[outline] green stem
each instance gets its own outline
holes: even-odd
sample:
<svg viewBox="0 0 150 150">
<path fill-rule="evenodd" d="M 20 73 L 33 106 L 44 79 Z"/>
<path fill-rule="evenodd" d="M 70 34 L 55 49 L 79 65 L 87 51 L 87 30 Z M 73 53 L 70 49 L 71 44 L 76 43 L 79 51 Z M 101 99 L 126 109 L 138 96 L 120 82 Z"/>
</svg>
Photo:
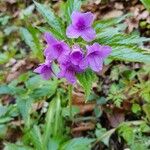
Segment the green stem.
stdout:
<svg viewBox="0 0 150 150">
<path fill-rule="evenodd" d="M 69 98 L 69 105 L 70 117 L 72 120 L 72 96 L 73 86 L 71 85 L 70 84 L 68 88 L 69 88 L 68 92 L 69 90 L 69 96 L 68 94 Z"/>
</svg>

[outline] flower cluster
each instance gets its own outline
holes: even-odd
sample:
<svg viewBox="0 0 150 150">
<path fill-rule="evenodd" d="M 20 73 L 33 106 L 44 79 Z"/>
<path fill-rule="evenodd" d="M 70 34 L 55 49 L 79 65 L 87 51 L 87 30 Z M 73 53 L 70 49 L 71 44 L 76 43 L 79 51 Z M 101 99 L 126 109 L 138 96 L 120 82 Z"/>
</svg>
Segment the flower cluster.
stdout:
<svg viewBox="0 0 150 150">
<path fill-rule="evenodd" d="M 34 72 L 39 73 L 43 78 L 47 80 L 51 78 L 54 74 L 55 75 L 59 78 L 65 78 L 72 84 L 76 82 L 76 74 L 84 72 L 86 69 L 90 67 L 93 71 L 97 72 L 101 70 L 102 70 L 103 62 L 106 57 L 111 53 L 111 48 L 108 46 L 101 46 L 101 45 L 97 43 L 93 43 L 92 45 L 87 45 L 86 48 L 86 52 L 84 52 L 82 48 L 78 45 L 74 45 L 71 49 L 64 41 L 60 41 L 55 38 L 49 33 L 44 33 L 44 38 L 47 44 L 47 46 L 44 52 L 45 58 L 46 58 L 44 63 L 39 65 L 39 67 L 34 70 Z M 78 12 L 74 11 L 71 16 L 72 22 L 72 24 L 67 27 L 66 34 L 68 38 L 76 38 L 80 37 L 84 39 L 85 41 L 89 42 L 95 39 L 96 37 L 96 33 L 94 29 L 92 28 L 92 24 L 94 20 L 94 18 L 93 14 L 89 12 L 85 13 Z M 58 65 L 59 64 L 60 71 L 57 75 L 53 72 L 52 65 L 53 61 L 57 61 Z"/>
</svg>

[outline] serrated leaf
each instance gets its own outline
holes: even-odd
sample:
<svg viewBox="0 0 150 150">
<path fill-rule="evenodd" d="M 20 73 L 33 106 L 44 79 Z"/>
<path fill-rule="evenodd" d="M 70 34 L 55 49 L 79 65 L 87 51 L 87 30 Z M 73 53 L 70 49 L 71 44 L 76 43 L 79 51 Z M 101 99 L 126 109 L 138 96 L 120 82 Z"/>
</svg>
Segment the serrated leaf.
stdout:
<svg viewBox="0 0 150 150">
<path fill-rule="evenodd" d="M 52 28 L 44 27 L 39 26 L 37 27 L 36 27 L 39 31 L 43 33 L 48 32 L 49 32 L 54 36 L 56 37 L 54 38 L 61 39 L 60 35 L 57 31 Z"/>
<path fill-rule="evenodd" d="M 139 35 L 130 34 L 130 35 L 122 33 L 118 34 L 117 34 L 112 37 L 114 38 L 109 38 L 109 40 L 104 42 L 106 43 L 104 44 L 109 44 L 110 42 L 112 46 L 114 44 L 115 45 L 119 44 L 120 45 L 132 45 L 130 44 L 134 45 L 132 44 L 141 45 L 144 43 L 142 42 L 146 42 L 150 41 L 150 38 L 143 37 L 139 37 Z"/>
<path fill-rule="evenodd" d="M 43 53 L 41 45 L 40 46 L 39 41 L 38 37 L 36 37 L 35 33 L 36 35 L 35 31 L 32 30 L 30 33 L 29 30 L 25 28 L 21 27 L 23 28 L 20 28 L 20 32 L 22 37 L 25 41 L 28 46 L 29 46 L 33 53 L 33 55 L 41 61 L 43 61 L 43 54 L 41 53 Z"/>
<path fill-rule="evenodd" d="M 113 51 L 112 52 L 110 56 L 114 59 L 119 60 L 129 61 L 134 62 L 139 62 L 150 63 L 150 55 L 146 54 L 143 54 L 141 49 L 136 47 L 132 47 L 120 45 L 115 45 L 117 46 L 112 45 L 114 46 L 111 46 Z"/>
<path fill-rule="evenodd" d="M 60 149 L 61 150 L 90 150 L 91 148 L 90 144 L 95 140 L 93 139 L 92 139 L 80 137 L 81 138 L 75 138 L 70 140 L 64 144 L 63 145 Z"/>
<path fill-rule="evenodd" d="M 96 31 L 98 31 L 98 30 L 106 28 L 112 26 L 116 25 L 123 21 L 128 15 L 129 17 L 129 14 L 125 14 L 127 15 L 124 15 L 120 17 L 108 19 L 101 20 L 95 21 L 94 25 L 93 25 Z"/>
<path fill-rule="evenodd" d="M 17 107 L 18 107 L 21 114 L 25 123 L 26 127 L 29 128 L 30 126 L 30 117 L 31 111 L 33 100 L 33 99 L 27 96 L 25 97 L 19 96 L 21 97 L 17 97 L 16 101 L 17 103 Z"/>
<path fill-rule="evenodd" d="M 103 38 L 108 40 L 109 39 L 113 38 L 113 36 L 115 36 L 117 34 L 122 33 L 120 32 L 125 30 L 127 26 L 123 24 L 120 24 L 116 27 L 111 27 L 103 29 L 100 29 L 97 33 L 96 38 L 99 39 Z"/>
<path fill-rule="evenodd" d="M 96 75 L 92 72 L 93 71 L 89 69 L 87 70 L 83 73 L 77 75 L 77 77 L 80 83 L 84 89 L 86 97 L 87 99 L 90 94 L 92 86 L 93 81 L 96 79 Z"/>
<path fill-rule="evenodd" d="M 63 28 L 61 21 L 60 23 L 60 19 L 58 19 L 50 8 L 45 5 L 39 3 L 34 1 L 35 5 L 36 5 L 37 9 L 42 15 L 50 26 L 51 27 L 55 30 L 62 40 L 63 38 L 64 40 L 64 26 Z"/>
<path fill-rule="evenodd" d="M 77 11 L 80 10 L 81 4 L 82 4 L 81 0 L 67 0 L 66 5 L 66 17 L 68 24 L 71 22 L 71 18 L 70 18 L 73 11 Z"/>
</svg>

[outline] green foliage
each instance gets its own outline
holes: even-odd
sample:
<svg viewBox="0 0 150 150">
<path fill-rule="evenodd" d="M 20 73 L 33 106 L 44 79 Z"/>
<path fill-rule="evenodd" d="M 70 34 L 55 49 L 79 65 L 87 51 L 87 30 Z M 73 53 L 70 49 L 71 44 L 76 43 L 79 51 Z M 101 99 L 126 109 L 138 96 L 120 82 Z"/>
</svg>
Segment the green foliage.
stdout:
<svg viewBox="0 0 150 150">
<path fill-rule="evenodd" d="M 45 127 L 44 131 L 43 140 L 44 146 L 48 146 L 48 145 L 50 138 L 50 137 L 57 138 L 55 137 L 60 138 L 62 135 L 63 137 L 63 124 L 61 112 L 61 108 L 60 97 L 58 96 L 52 100 L 49 106 L 48 112 L 47 113 Z"/>
<path fill-rule="evenodd" d="M 77 75 L 77 77 L 80 83 L 84 89 L 86 97 L 87 99 L 89 97 L 91 90 L 93 81 L 95 81 L 96 77 L 94 73 L 90 70 L 86 70 L 84 73 L 80 74 Z"/>
<path fill-rule="evenodd" d="M 150 104 L 144 104 L 143 107 L 143 111 L 145 112 L 146 116 L 148 119 L 149 121 L 150 119 Z"/>
<path fill-rule="evenodd" d="M 66 13 L 66 19 L 69 25 L 70 22 L 71 24 L 71 18 L 70 18 L 73 11 L 79 11 L 82 3 L 81 4 L 81 0 L 68 0 L 66 3 L 66 9 L 65 9 L 66 11 L 65 15 Z"/>
<path fill-rule="evenodd" d="M 150 0 L 140 0 L 149 11 L 150 11 Z"/>
<path fill-rule="evenodd" d="M 82 138 L 75 138 L 70 140 L 64 144 L 62 146 L 60 149 L 61 150 L 90 150 L 91 148 L 90 144 L 95 140 L 87 138 L 80 137 Z"/>
<path fill-rule="evenodd" d="M 135 103 L 135 104 L 132 105 L 132 112 L 136 114 L 137 113 L 141 111 L 141 109 L 140 105 Z"/>
<path fill-rule="evenodd" d="M 14 81 L 8 85 L 4 85 L 0 86 L 1 92 L 0 94 L 6 94 L 13 95 L 16 99 L 17 107 L 19 110 L 25 122 L 25 124 L 26 128 L 30 128 L 31 124 L 31 112 L 33 103 L 34 103 L 39 100 L 43 100 L 41 99 L 45 97 L 50 97 L 55 94 L 57 87 L 57 82 L 56 80 L 52 81 L 45 81 L 40 77 L 36 75 L 28 79 L 25 83 L 26 87 L 25 88 L 21 87 L 18 86 L 19 80 Z M 9 115 L 4 116 L 6 117 L 0 118 L 1 122 L 6 122 L 10 121 L 12 117 Z"/>
<path fill-rule="evenodd" d="M 35 8 L 34 4 L 31 5 L 26 8 L 22 10 L 21 9 L 20 15 L 20 19 L 24 19 L 31 15 L 32 15 L 33 11 Z"/>
<path fill-rule="evenodd" d="M 38 33 L 36 29 L 32 28 L 30 28 L 30 32 L 28 29 L 22 27 L 20 30 L 20 32 L 22 36 L 22 37 L 28 46 L 29 46 L 33 53 L 34 57 L 38 58 L 40 60 L 38 61 L 43 61 L 43 51 L 42 47 L 43 48 L 39 41 L 39 38 L 37 34 Z"/>
<path fill-rule="evenodd" d="M 126 16 L 124 16 L 122 17 L 106 20 L 101 20 L 96 22 L 94 26 L 95 30 L 96 28 L 97 35 L 97 39 L 96 41 L 102 44 L 111 46 L 113 51 L 110 57 L 114 60 L 121 60 L 128 61 L 150 63 L 150 58 L 149 54 L 146 54 L 146 50 L 145 50 L 142 48 L 141 47 L 144 41 L 150 41 L 150 39 L 148 38 L 143 37 L 139 37 L 139 35 L 135 34 L 125 34 L 124 31 L 126 29 L 126 25 L 119 23 L 124 20 Z"/>
<path fill-rule="evenodd" d="M 132 128 L 129 126 L 125 124 L 124 124 L 120 127 L 119 132 L 119 134 L 126 140 L 129 145 L 131 145 L 133 142 L 135 137 L 133 136 L 135 136 Z"/>
<path fill-rule="evenodd" d="M 130 94 L 134 94 L 138 92 L 140 92 L 139 95 L 142 99 L 148 102 L 150 102 L 150 87 L 149 89 L 150 82 L 149 81 L 145 82 L 141 81 L 140 83 L 135 84 L 130 93 Z"/>
<path fill-rule="evenodd" d="M 138 122 L 137 125 L 135 122 L 135 124 L 132 122 L 128 122 L 130 123 L 125 123 L 121 124 L 118 130 L 118 134 L 123 137 L 123 138 L 127 143 L 129 145 L 131 149 L 135 150 L 139 149 L 137 150 L 148 150 L 148 146 L 149 146 L 148 142 L 149 140 L 146 136 L 142 135 L 143 130 L 142 128 L 147 124 L 140 122 L 142 123 Z"/>
<path fill-rule="evenodd" d="M 112 84 L 110 88 L 109 93 L 107 99 L 108 100 L 112 100 L 117 107 L 120 107 L 122 102 L 123 102 L 124 98 L 125 100 L 126 98 L 123 92 L 123 88 L 122 90 L 119 85 L 113 84 Z"/>
<path fill-rule="evenodd" d="M 18 129 L 18 121 L 23 135 L 17 139 L 16 143 L 5 143 L 5 150 L 48 150 L 90 150 L 94 144 L 99 144 L 110 148 L 109 141 L 115 140 L 111 137 L 114 133 L 118 135 L 118 142 L 121 136 L 125 141 L 125 147 L 129 146 L 133 150 L 146 150 L 149 145 L 150 147 L 148 134 L 150 133 L 150 127 L 145 122 L 150 122 L 150 105 L 149 107 L 150 94 L 149 81 L 146 81 L 150 72 L 149 68 L 146 64 L 143 68 L 139 67 L 137 72 L 131 68 L 134 66 L 126 67 L 119 63 L 119 65 L 115 65 L 111 71 L 111 75 L 106 75 L 111 81 L 115 81 L 115 84 L 109 83 L 110 87 L 108 94 L 102 95 L 102 93 L 99 89 L 102 84 L 97 86 L 97 90 L 94 94 L 97 96 L 90 98 L 98 101 L 96 106 L 92 114 L 92 117 L 80 117 L 78 106 L 73 106 L 72 109 L 73 120 L 82 122 L 83 121 L 88 122 L 89 118 L 92 118 L 98 124 L 94 133 L 93 131 L 87 132 L 87 137 L 73 138 L 70 137 L 70 120 L 69 116 L 70 110 L 67 105 L 67 89 L 62 89 L 62 82 L 54 78 L 49 81 L 45 81 L 38 76 L 30 72 L 23 74 L 16 79 L 6 84 L 3 83 L 5 77 L 0 77 L 0 95 L 6 95 L 6 98 L 10 96 L 10 101 L 5 101 L 5 97 L 0 97 L 0 139 L 7 141 L 8 132 L 12 129 Z M 65 25 L 69 25 L 71 13 L 75 10 L 79 10 L 81 6 L 81 0 L 68 0 L 65 4 L 65 18 L 58 18 L 48 6 L 37 3 L 31 5 L 20 12 L 19 19 L 21 19 L 12 26 L 8 26 L 12 17 L 5 14 L 0 14 L 0 23 L 2 30 L 0 33 L 0 48 L 5 48 L 3 52 L 0 53 L 0 64 L 7 63 L 13 56 L 16 60 L 24 58 L 25 52 L 19 47 L 19 52 L 16 46 L 20 44 L 21 41 L 14 43 L 17 44 L 13 47 L 13 40 L 19 40 L 15 38 L 9 42 L 5 36 L 9 36 L 12 32 L 14 33 L 19 28 L 23 39 L 32 51 L 33 56 L 42 62 L 43 60 L 43 46 L 39 31 L 44 32 L 50 32 L 57 38 L 70 44 L 70 48 L 75 41 L 85 47 L 86 43 L 82 39 L 76 40 L 70 40 L 66 38 L 65 31 Z M 94 24 L 97 34 L 97 39 L 89 44 L 91 44 L 95 41 L 105 45 L 110 45 L 113 50 L 109 60 L 118 60 L 149 63 L 150 59 L 149 52 L 142 48 L 144 43 L 150 40 L 149 38 L 141 37 L 136 33 L 130 34 L 125 34 L 126 26 L 127 25 L 121 24 L 128 15 L 117 18 L 97 21 Z M 134 113 L 134 117 L 137 119 L 139 117 L 146 121 L 134 121 L 134 123 L 126 122 L 118 127 L 110 129 L 103 127 L 99 124 L 104 119 L 100 117 L 105 113 L 106 114 L 105 118 L 108 122 L 106 109 L 107 105 L 107 99 L 113 103 L 112 106 L 122 107 L 126 118 L 126 108 L 130 116 Z M 77 75 L 78 80 L 83 87 L 86 95 L 86 99 L 88 99 L 92 88 L 92 84 L 95 80 L 96 76 L 91 70 L 88 70 L 82 74 Z M 33 17 L 35 5 L 40 13 L 48 24 L 46 26 L 44 21 Z M 120 104 L 126 100 L 133 106 L 129 109 Z M 6 75 L 12 65 L 11 63 L 6 65 L 10 65 L 2 75 Z M 32 23 L 37 29 L 26 25 Z M 29 16 L 34 18 L 28 20 Z M 20 9 L 19 3 L 17 3 L 18 8 Z M 14 50 L 9 50 L 11 46 Z M 103 105 L 101 110 L 99 105 Z M 26 27 L 26 28 L 18 26 L 21 25 Z"/>
<path fill-rule="evenodd" d="M 29 147 L 22 144 L 15 144 L 9 143 L 5 143 L 5 147 L 4 150 L 33 150 L 33 149 Z"/>
<path fill-rule="evenodd" d="M 41 133 L 39 126 L 35 125 L 34 125 L 29 134 L 30 137 L 33 144 L 36 149 L 37 150 L 43 150 L 42 136 Z"/>
<path fill-rule="evenodd" d="M 65 35 L 64 37 L 64 30 L 65 30 L 63 25 L 62 24 L 62 23 L 59 18 L 55 16 L 55 15 L 51 9 L 45 5 L 43 5 L 34 1 L 35 5 L 36 5 L 37 9 L 42 15 L 45 19 L 52 29 L 51 30 L 53 34 L 53 32 L 56 33 L 58 36 L 59 34 L 60 39 L 64 39 Z"/>
<path fill-rule="evenodd" d="M 97 128 L 96 129 L 95 134 L 97 138 L 97 141 L 101 141 L 102 142 L 107 146 L 109 146 L 109 141 L 111 136 L 115 131 L 115 129 L 112 129 L 108 131 L 104 128 L 102 128 L 100 124 L 97 124 Z"/>
</svg>

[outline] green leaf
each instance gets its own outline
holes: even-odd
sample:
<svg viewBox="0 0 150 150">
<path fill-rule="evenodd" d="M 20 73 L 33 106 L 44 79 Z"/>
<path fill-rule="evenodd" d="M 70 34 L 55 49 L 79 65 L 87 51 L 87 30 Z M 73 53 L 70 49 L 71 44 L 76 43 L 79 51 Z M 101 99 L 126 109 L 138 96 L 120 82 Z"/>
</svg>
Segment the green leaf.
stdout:
<svg viewBox="0 0 150 150">
<path fill-rule="evenodd" d="M 112 129 L 108 131 L 105 130 L 107 129 L 101 128 L 101 130 L 97 131 L 99 130 L 96 131 L 97 141 L 101 141 L 102 142 L 106 145 L 109 146 L 109 141 L 111 136 L 115 131 L 117 129 Z"/>
<path fill-rule="evenodd" d="M 44 145 L 47 146 L 51 137 L 55 138 L 59 138 L 59 139 L 64 136 L 63 133 L 64 129 L 62 117 L 61 112 L 61 103 L 59 95 L 57 96 L 50 102 L 48 111 L 46 117 L 45 127 L 43 141 Z"/>
<path fill-rule="evenodd" d="M 116 25 L 123 21 L 128 15 L 129 17 L 129 14 L 125 14 L 127 15 L 124 15 L 120 17 L 108 19 L 99 20 L 94 22 L 94 25 L 93 25 L 96 31 L 100 30 L 98 29 L 103 29 L 108 27 Z"/>
<path fill-rule="evenodd" d="M 110 36 L 108 41 L 104 41 L 107 43 L 104 43 L 109 45 L 110 42 L 112 46 L 114 44 L 118 45 L 116 44 L 123 45 L 132 45 L 130 44 L 142 45 L 143 42 L 147 42 L 150 41 L 150 38 L 142 37 L 138 36 L 140 35 L 134 34 L 129 34 L 131 35 L 128 34 L 121 33 L 114 35 L 113 38 L 110 38 Z"/>
<path fill-rule="evenodd" d="M 67 0 L 66 5 L 66 18 L 69 25 L 71 21 L 71 15 L 73 11 L 77 11 L 80 10 L 81 4 L 82 4 L 81 0 Z"/>
<path fill-rule="evenodd" d="M 123 21 L 126 17 L 127 16 L 122 16 L 122 17 L 105 20 L 98 21 L 94 24 L 94 28 L 96 29 L 97 34 L 97 38 L 95 41 L 103 45 L 107 45 L 111 46 L 113 51 L 112 51 L 110 59 L 115 60 L 121 60 L 126 61 L 139 62 L 150 63 L 150 54 L 147 52 L 149 51 L 144 50 L 143 46 L 143 42 L 147 42 L 150 41 L 150 38 L 140 37 L 139 34 L 136 33 L 132 34 L 125 34 L 124 30 L 125 32 L 126 26 L 123 24 L 119 22 Z"/>
<path fill-rule="evenodd" d="M 31 5 L 30 5 L 26 8 L 21 10 L 20 14 L 19 15 L 20 19 L 24 19 L 29 16 L 32 15 L 34 8 L 35 10 L 35 5 L 33 4 Z"/>
<path fill-rule="evenodd" d="M 83 73 L 77 75 L 77 77 L 80 83 L 84 89 L 86 97 L 87 99 L 89 97 L 91 90 L 93 81 L 96 79 L 96 75 L 91 71 L 93 70 L 88 70 L 90 69 L 87 70 Z"/>
<path fill-rule="evenodd" d="M 54 36 L 56 37 L 54 38 L 61 39 L 62 39 L 60 36 L 59 32 L 58 32 L 52 28 L 44 27 L 39 26 L 37 27 L 36 27 L 39 31 L 43 33 L 48 32 L 49 32 Z"/>
<path fill-rule="evenodd" d="M 6 124 L 2 124 L 1 126 L 0 124 L 0 139 L 2 138 L 6 138 L 5 137 L 7 133 L 8 128 Z"/>
<path fill-rule="evenodd" d="M 42 136 L 40 132 L 40 128 L 38 126 L 34 125 L 34 126 L 29 134 L 30 137 L 32 142 L 33 143 L 35 148 L 37 149 L 35 150 L 42 150 L 43 149 L 42 142 Z"/>
<path fill-rule="evenodd" d="M 56 139 L 54 138 L 50 138 L 48 145 L 48 150 L 59 150 L 60 141 L 57 137 Z"/>
<path fill-rule="evenodd" d="M 148 119 L 149 121 L 150 119 L 150 104 L 144 104 L 143 107 L 143 111 L 145 112 L 146 116 Z"/>
<path fill-rule="evenodd" d="M 29 93 L 30 97 L 31 97 L 36 100 L 39 100 L 44 97 L 51 97 L 54 93 L 55 95 L 55 93 L 57 89 L 58 83 L 57 79 L 55 80 L 49 80 L 47 81 L 42 79 L 39 75 L 35 75 L 25 82 L 26 88 L 31 92 Z"/>
<path fill-rule="evenodd" d="M 9 61 L 9 57 L 8 53 L 0 53 L 0 64 L 3 64 Z"/>
<path fill-rule="evenodd" d="M 39 41 L 39 39 L 36 34 L 36 30 L 32 28 L 30 28 L 30 32 L 28 29 L 22 27 L 21 29 L 20 27 L 20 32 L 22 37 L 25 41 L 28 46 L 29 46 L 33 53 L 34 57 L 38 58 L 40 61 L 43 61 L 43 52 L 42 47 Z"/>
<path fill-rule="evenodd" d="M 62 40 L 63 38 L 64 40 L 64 31 L 65 31 L 64 27 L 61 22 L 59 18 L 55 16 L 55 15 L 51 9 L 45 5 L 43 5 L 34 1 L 35 5 L 36 5 L 37 9 L 42 15 L 50 26 L 51 27 L 52 27 Z"/>
<path fill-rule="evenodd" d="M 141 1 L 147 9 L 148 10 L 150 11 L 150 0 L 141 0 Z"/>
<path fill-rule="evenodd" d="M 135 103 L 135 104 L 132 105 L 132 111 L 133 113 L 137 113 L 141 111 L 141 109 L 140 105 Z"/>
<path fill-rule="evenodd" d="M 11 143 L 5 143 L 4 146 L 5 144 L 4 150 L 33 150 L 33 149 L 27 146 L 25 146 L 21 144 L 19 145 Z"/>
<path fill-rule="evenodd" d="M 25 125 L 28 129 L 30 126 L 30 122 L 31 124 L 30 120 L 30 116 L 32 107 L 33 99 L 31 97 L 25 96 L 24 97 L 20 96 L 21 97 L 17 97 L 16 102 L 17 100 L 17 107 L 18 107 L 21 114 L 25 123 Z"/>
<path fill-rule="evenodd" d="M 12 92 L 10 88 L 6 85 L 0 85 L 0 94 L 11 94 Z"/>
<path fill-rule="evenodd" d="M 121 135 L 124 139 L 125 140 L 127 141 L 128 145 L 131 145 L 133 143 L 134 139 L 135 136 L 132 128 L 126 124 L 125 123 L 123 124 L 119 127 L 118 133 L 119 131 L 119 135 Z"/>
<path fill-rule="evenodd" d="M 109 39 L 109 40 L 113 38 L 113 36 L 114 36 L 121 33 L 121 32 L 125 30 L 127 26 L 124 24 L 120 24 L 116 27 L 112 27 L 104 28 L 100 29 L 97 33 L 96 38 L 102 40 L 102 38 L 105 42 L 109 42 L 104 40 L 108 39 Z"/>
<path fill-rule="evenodd" d="M 64 143 L 60 149 L 61 150 L 90 150 L 91 148 L 90 144 L 95 140 L 93 139 L 92 139 L 80 137 L 81 138 L 76 138 L 72 139 L 65 143 Z"/>
<path fill-rule="evenodd" d="M 150 55 L 146 54 L 143 54 L 142 49 L 139 48 L 135 46 L 133 47 L 122 45 L 113 45 L 111 46 L 113 51 L 112 52 L 110 56 L 113 58 L 111 59 L 121 60 L 135 62 L 139 62 L 150 63 Z"/>
</svg>

